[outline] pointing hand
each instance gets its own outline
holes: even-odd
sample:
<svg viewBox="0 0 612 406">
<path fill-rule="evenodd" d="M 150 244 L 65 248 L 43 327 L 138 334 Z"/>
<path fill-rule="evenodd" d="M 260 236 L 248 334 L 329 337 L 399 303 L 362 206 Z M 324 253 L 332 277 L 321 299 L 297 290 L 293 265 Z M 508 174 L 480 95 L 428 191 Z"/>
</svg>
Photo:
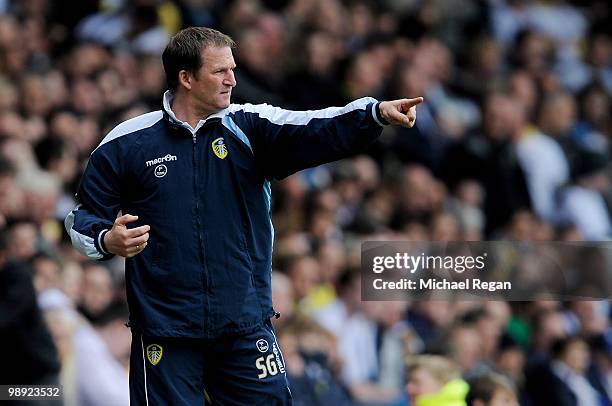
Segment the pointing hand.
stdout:
<svg viewBox="0 0 612 406">
<path fill-rule="evenodd" d="M 390 101 L 381 102 L 379 106 L 381 116 L 391 124 L 398 125 L 409 128 L 413 127 L 416 120 L 416 106 L 424 101 L 423 96 L 411 99 L 401 99 Z"/>
</svg>

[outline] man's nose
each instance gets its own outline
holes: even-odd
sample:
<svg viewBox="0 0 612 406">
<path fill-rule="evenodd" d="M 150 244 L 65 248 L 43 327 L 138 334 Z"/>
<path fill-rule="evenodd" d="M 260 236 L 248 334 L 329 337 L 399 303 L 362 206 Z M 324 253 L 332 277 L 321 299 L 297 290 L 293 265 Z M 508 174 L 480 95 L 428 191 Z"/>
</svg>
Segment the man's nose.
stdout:
<svg viewBox="0 0 612 406">
<path fill-rule="evenodd" d="M 229 72 L 224 80 L 224 84 L 232 87 L 236 86 L 236 81 L 235 76 L 233 71 L 229 71 Z"/>
</svg>

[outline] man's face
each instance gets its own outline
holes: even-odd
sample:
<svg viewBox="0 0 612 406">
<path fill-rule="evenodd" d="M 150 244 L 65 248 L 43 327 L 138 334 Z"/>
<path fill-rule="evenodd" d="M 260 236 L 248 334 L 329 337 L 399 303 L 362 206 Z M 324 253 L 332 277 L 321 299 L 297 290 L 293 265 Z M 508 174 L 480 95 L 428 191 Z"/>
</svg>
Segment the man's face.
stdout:
<svg viewBox="0 0 612 406">
<path fill-rule="evenodd" d="M 213 113 L 228 107 L 230 103 L 231 92 L 236 83 L 233 70 L 236 67 L 230 47 L 207 47 L 202 52 L 203 65 L 196 73 L 191 83 L 191 91 L 197 104 L 198 109 L 206 113 Z"/>
</svg>

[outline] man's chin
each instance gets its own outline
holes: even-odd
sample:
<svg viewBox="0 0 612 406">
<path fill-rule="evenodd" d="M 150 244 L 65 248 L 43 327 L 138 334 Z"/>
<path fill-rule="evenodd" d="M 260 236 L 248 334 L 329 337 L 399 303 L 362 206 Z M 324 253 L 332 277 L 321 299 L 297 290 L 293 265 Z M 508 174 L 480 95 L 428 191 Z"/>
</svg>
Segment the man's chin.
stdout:
<svg viewBox="0 0 612 406">
<path fill-rule="evenodd" d="M 220 101 L 219 106 L 222 109 L 229 107 L 230 103 L 231 105 L 230 96 L 227 96 L 227 97 Z"/>
</svg>

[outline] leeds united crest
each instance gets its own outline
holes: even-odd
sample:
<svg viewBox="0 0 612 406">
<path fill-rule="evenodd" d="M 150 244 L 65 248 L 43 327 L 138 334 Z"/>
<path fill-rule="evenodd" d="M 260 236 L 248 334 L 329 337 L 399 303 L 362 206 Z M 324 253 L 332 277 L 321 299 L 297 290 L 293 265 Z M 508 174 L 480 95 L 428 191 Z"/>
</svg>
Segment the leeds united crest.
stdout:
<svg viewBox="0 0 612 406">
<path fill-rule="evenodd" d="M 163 347 L 157 344 L 151 344 L 146 347 L 146 350 L 147 358 L 152 365 L 157 365 L 160 361 L 162 357 L 163 353 Z"/>
<path fill-rule="evenodd" d="M 228 151 L 223 137 L 219 137 L 212 142 L 212 149 L 214 153 L 218 158 L 223 159 L 228 155 Z"/>
</svg>

